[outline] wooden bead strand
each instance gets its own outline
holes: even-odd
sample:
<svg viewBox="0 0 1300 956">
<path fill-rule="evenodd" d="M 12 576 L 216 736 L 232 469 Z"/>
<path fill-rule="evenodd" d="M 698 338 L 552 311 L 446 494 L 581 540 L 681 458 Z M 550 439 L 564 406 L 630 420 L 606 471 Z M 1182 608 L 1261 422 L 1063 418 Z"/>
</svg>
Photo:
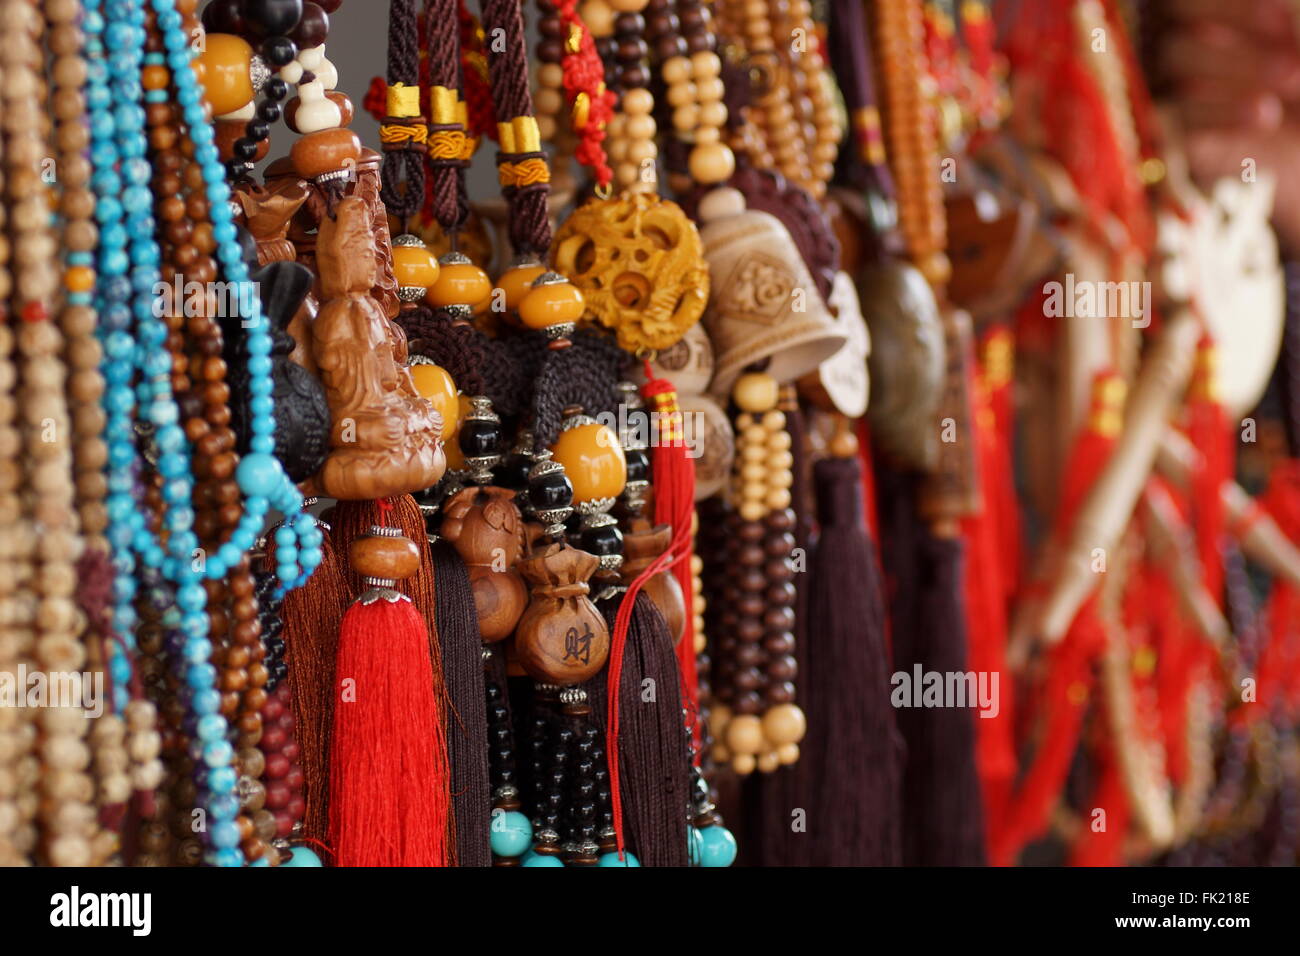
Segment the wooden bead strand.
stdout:
<svg viewBox="0 0 1300 956">
<path fill-rule="evenodd" d="M 36 729 L 26 708 L 0 707 L 0 866 L 27 866 L 36 841 L 35 810 L 38 797 L 37 784 L 38 763 L 33 752 Z M 33 636 L 31 626 L 31 602 L 22 599 L 21 590 L 33 537 L 23 518 L 19 495 L 22 476 L 21 468 L 0 468 L 0 624 L 0 670 L 16 679 L 20 667 L 29 665 Z M 0 202 L 0 303 L 7 321 L 0 325 L 0 378 L 13 384 L 17 377 L 13 362 L 14 337 L 9 300 L 14 284 L 12 273 L 12 246 L 8 237 L 8 205 Z M 22 440 L 16 424 L 16 402 L 7 394 L 0 401 L 0 449 L 10 462 L 22 453 Z M 0 136 L 0 195 L 9 188 L 7 142 Z M 7 118 L 8 72 L 6 59 L 0 57 L 0 103 L 5 103 Z"/>
<path fill-rule="evenodd" d="M 17 391 L 23 413 L 26 492 L 37 542 L 32 554 L 30 586 L 35 620 L 33 651 L 35 668 L 46 674 L 51 689 L 66 683 L 55 678 L 65 674 L 79 687 L 85 676 L 86 650 L 80 640 L 84 618 L 74 599 L 77 586 L 75 566 L 83 545 L 77 530 L 72 479 L 72 432 L 67 413 L 61 332 L 50 317 L 58 281 L 55 239 L 49 222 L 47 197 L 37 171 L 50 150 L 46 137 L 50 126 L 40 107 L 45 91 L 39 69 L 44 57 L 39 42 L 45 25 L 36 4 L 30 0 L 5 0 L 0 6 L 0 28 L 4 33 L 4 120 L 6 175 L 16 271 L 10 313 L 20 318 L 15 341 L 20 355 Z M 36 746 L 42 766 L 36 791 L 40 796 L 36 817 L 41 833 L 36 859 L 55 866 L 86 866 L 95 862 L 94 844 L 98 828 L 87 735 L 83 695 L 78 702 L 51 698 L 32 715 L 38 728 Z"/>
</svg>

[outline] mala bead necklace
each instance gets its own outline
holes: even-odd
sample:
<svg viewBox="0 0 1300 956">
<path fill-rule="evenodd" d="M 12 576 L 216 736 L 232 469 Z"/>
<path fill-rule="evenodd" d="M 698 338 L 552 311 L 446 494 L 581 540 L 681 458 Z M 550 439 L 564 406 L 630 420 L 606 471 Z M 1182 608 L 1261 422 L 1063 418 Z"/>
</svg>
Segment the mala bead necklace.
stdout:
<svg viewBox="0 0 1300 956">
<path fill-rule="evenodd" d="M 56 249 L 38 169 L 49 152 L 40 105 L 45 93 L 43 78 L 35 71 L 43 56 L 38 42 L 44 23 L 35 5 L 25 0 L 7 0 L 0 8 L 0 25 L 8 38 L 0 57 L 3 65 L 5 194 L 9 204 L 8 239 L 12 242 L 14 270 L 5 314 L 20 321 L 15 327 L 17 394 L 25 418 L 19 429 L 27 468 L 22 493 L 34 547 L 22 558 L 30 567 L 18 576 L 18 586 L 32 588 L 30 664 L 48 675 L 82 672 L 86 650 L 80 642 L 80 613 L 73 599 L 76 586 L 74 563 L 82 546 L 76 527 L 73 504 L 71 431 L 64 392 L 65 371 L 60 358 L 62 338 L 50 314 L 59 277 L 55 264 Z M 84 739 L 88 726 L 83 709 L 67 701 L 53 701 L 30 719 L 43 769 L 36 789 L 41 798 L 31 819 L 39 831 L 36 858 L 58 866 L 84 866 L 95 862 L 92 844 L 98 827 L 90 769 L 90 752 Z"/>
<path fill-rule="evenodd" d="M 170 531 L 166 549 L 148 538 L 146 528 L 127 519 L 114 543 L 128 569 L 133 566 L 127 543 L 148 568 L 159 568 L 176 584 L 185 641 L 194 646 L 186 663 L 178 663 L 197 692 L 192 701 L 202 719 L 197 724 L 205 765 L 199 776 L 212 802 L 207 809 L 213 821 L 206 834 L 219 865 L 239 865 L 244 861 L 234 793 L 237 776 L 229 764 L 232 754 L 220 709 L 221 695 L 210 682 L 211 676 L 193 670 L 211 654 L 207 633 L 206 594 L 197 577 L 220 580 L 251 545 L 265 513 L 273 503 L 297 522 L 301 499 L 272 455 L 274 419 L 269 415 L 254 417 L 252 451 L 237 467 L 236 480 L 247 498 L 230 539 L 207 558 L 203 573 L 191 566 L 191 553 L 199 542 L 185 520 L 170 517 L 174 505 L 189 498 L 191 482 L 183 453 L 186 441 L 178 425 L 168 372 L 156 359 L 149 359 L 139 393 L 151 411 L 158 447 L 171 450 L 159 459 L 163 477 L 169 481 L 164 510 Z M 232 281 L 242 281 L 247 276 L 225 203 L 228 193 L 190 61 L 192 55 L 180 12 L 166 0 L 158 0 L 153 5 L 179 101 L 185 104 L 183 116 L 207 185 L 219 261 Z M 116 69 L 144 48 L 144 9 L 139 4 L 114 4 L 105 21 L 93 9 L 86 21 L 87 50 L 92 60 L 104 57 L 100 35 L 112 38 L 115 51 L 124 54 L 112 63 Z M 101 315 L 109 316 L 108 331 L 130 330 L 130 310 L 125 303 L 131 281 L 125 278 L 125 257 L 103 250 L 125 245 L 126 231 L 116 241 L 101 218 Z M 282 587 L 300 582 L 319 562 L 319 550 L 308 546 L 285 554 L 278 571 Z M 151 238 L 152 221 L 133 210 L 127 220 L 137 237 L 131 251 L 157 273 L 157 245 Z M 117 491 L 110 476 L 110 498 L 130 493 L 133 455 L 110 452 L 110 463 L 118 461 Z M 253 358 L 269 350 L 270 336 L 260 322 L 256 302 L 249 317 L 248 347 Z M 100 140 L 128 158 L 143 157 L 144 145 L 125 128 L 117 130 L 115 140 Z M 167 331 L 145 308 L 135 310 L 140 334 L 163 344 Z M 150 168 L 146 162 L 123 166 L 130 179 L 123 196 L 130 200 L 134 190 L 142 191 Z M 92 109 L 102 109 L 109 89 L 93 69 L 89 100 Z M 119 634 L 131 634 L 135 611 L 120 602 L 115 615 Z M 117 191 L 115 167 L 99 162 L 98 185 Z M 129 356 L 108 351 L 109 369 L 120 367 L 129 377 Z M 271 382 L 254 373 L 251 387 L 254 395 L 269 396 Z M 109 374 L 109 395 L 129 393 L 131 388 Z M 118 91 L 118 100 L 138 103 L 139 93 L 128 86 Z M 119 402 L 108 407 L 129 409 L 131 404 Z M 93 155 L 111 159 L 112 153 L 103 150 Z M 128 41 L 138 38 L 135 54 Z M 126 77 L 109 75 L 119 85 Z"/>
<path fill-rule="evenodd" d="M 714 683 L 726 708 L 715 709 L 711 728 L 726 747 L 717 754 L 730 760 L 733 770 L 744 776 L 756 768 L 766 772 L 797 761 L 805 724 L 802 710 L 794 703 L 797 666 L 794 657 L 793 529 L 795 520 L 790 495 L 793 461 L 790 436 L 785 427 L 785 415 L 777 408 L 778 388 L 775 379 L 761 373 L 750 373 L 738 379 L 732 397 L 743 413 L 737 420 L 736 482 L 732 490 L 737 547 L 736 557 L 743 569 L 733 601 L 728 602 L 738 616 L 735 627 L 726 632 L 720 649 L 728 659 L 719 663 L 720 673 Z"/>
<path fill-rule="evenodd" d="M 174 367 L 173 388 L 185 417 L 186 434 L 195 444 L 195 527 L 204 551 L 216 551 L 228 538 L 238 521 L 235 443 L 221 327 L 207 309 L 186 318 L 174 302 L 175 313 L 164 316 L 172 329 L 168 344 L 179 360 Z M 248 766 L 261 734 L 261 710 L 265 703 L 266 667 L 251 573 L 246 557 L 229 570 L 225 579 L 206 581 L 211 633 L 215 640 L 213 660 L 221 670 L 222 712 L 239 730 L 235 743 L 241 797 L 260 786 Z M 155 168 L 154 186 L 159 219 L 166 224 L 166 260 L 179 281 L 208 282 L 216 275 L 216 263 L 210 254 L 215 248 L 200 167 L 175 144 L 190 141 L 182 136 L 174 106 L 157 101 L 146 112 L 156 150 L 152 158 Z M 241 847 L 248 860 L 266 857 L 268 833 L 256 834 L 252 816 L 246 806 L 240 815 Z M 162 89 L 167 81 L 159 36 L 152 30 L 145 55 L 151 71 L 145 85 Z"/>
</svg>

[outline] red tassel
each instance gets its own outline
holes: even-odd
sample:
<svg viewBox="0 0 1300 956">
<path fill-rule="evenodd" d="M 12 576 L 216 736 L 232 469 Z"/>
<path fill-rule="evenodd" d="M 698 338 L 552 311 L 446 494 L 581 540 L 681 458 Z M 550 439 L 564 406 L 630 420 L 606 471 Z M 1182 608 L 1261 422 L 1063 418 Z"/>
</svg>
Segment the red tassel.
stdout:
<svg viewBox="0 0 1300 956">
<path fill-rule="evenodd" d="M 694 463 L 686 454 L 682 417 L 674 386 L 669 380 L 655 378 L 647 360 L 645 370 L 648 381 L 641 391 L 658 416 L 658 441 L 652 452 L 655 517 L 656 524 L 670 524 L 673 534 L 670 546 L 632 581 L 620 604 L 612 634 L 606 681 L 608 697 L 607 748 L 613 821 L 620 859 L 624 848 L 622 808 L 618 769 L 619 691 L 624 651 L 636 595 L 652 576 L 670 566 L 681 584 L 685 607 L 685 627 L 677 652 L 682 674 L 684 704 L 691 715 L 698 712 L 698 681 L 694 649 L 693 606 L 693 588 L 690 574 L 691 520 L 694 508 Z"/>
<path fill-rule="evenodd" d="M 339 695 L 335 709 L 330 805 L 330 840 L 339 866 L 443 866 L 447 864 L 447 750 L 433 689 L 427 626 L 409 598 L 394 591 L 371 590 L 348 609 L 342 621 L 335 677 Z"/>
<path fill-rule="evenodd" d="M 1218 351 L 1207 335 L 1198 347 L 1196 372 L 1192 382 L 1189 406 L 1188 437 L 1200 453 L 1200 462 L 1193 475 L 1190 498 L 1198 552 L 1206 587 L 1216 602 L 1222 603 L 1223 581 L 1222 538 L 1225 532 L 1225 519 L 1221 489 L 1233 473 L 1232 450 L 1225 410 L 1218 396 L 1216 365 Z"/>
</svg>

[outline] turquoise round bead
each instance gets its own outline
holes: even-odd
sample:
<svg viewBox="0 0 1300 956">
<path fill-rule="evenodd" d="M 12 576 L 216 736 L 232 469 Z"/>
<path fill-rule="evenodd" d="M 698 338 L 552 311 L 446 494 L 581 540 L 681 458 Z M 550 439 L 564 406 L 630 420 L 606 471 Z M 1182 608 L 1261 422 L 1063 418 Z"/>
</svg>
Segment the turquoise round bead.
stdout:
<svg viewBox="0 0 1300 956">
<path fill-rule="evenodd" d="M 529 851 L 522 859 L 520 865 L 523 867 L 564 867 L 563 863 L 557 856 L 549 855 L 544 855 Z"/>
<path fill-rule="evenodd" d="M 516 857 L 528 851 L 532 844 L 532 827 L 530 821 L 524 814 L 517 811 L 493 811 L 490 829 L 490 844 L 492 852 L 499 857 Z"/>
<path fill-rule="evenodd" d="M 714 825 L 697 830 L 701 837 L 700 866 L 714 868 L 728 867 L 735 861 L 737 854 L 737 843 L 731 832 L 726 827 Z"/>
<path fill-rule="evenodd" d="M 291 849 L 291 859 L 279 865 L 283 867 L 315 867 L 320 869 L 323 865 L 318 855 L 312 850 L 305 846 L 296 846 Z"/>
<path fill-rule="evenodd" d="M 641 865 L 635 855 L 625 850 L 621 859 L 616 851 L 607 853 L 600 856 L 598 862 L 598 867 L 640 867 Z"/>
<path fill-rule="evenodd" d="M 278 461 L 272 455 L 263 453 L 254 453 L 244 456 L 236 469 L 236 478 L 239 486 L 245 494 L 265 497 L 269 497 L 275 493 L 282 483 L 283 471 Z"/>
</svg>

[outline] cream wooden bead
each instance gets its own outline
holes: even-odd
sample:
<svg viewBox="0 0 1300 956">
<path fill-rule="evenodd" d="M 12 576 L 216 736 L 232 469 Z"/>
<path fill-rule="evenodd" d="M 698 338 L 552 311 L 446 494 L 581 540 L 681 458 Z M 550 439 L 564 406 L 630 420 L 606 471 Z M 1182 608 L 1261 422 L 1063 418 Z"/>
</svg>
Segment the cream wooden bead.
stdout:
<svg viewBox="0 0 1300 956">
<path fill-rule="evenodd" d="M 657 132 L 657 125 L 653 117 L 648 115 L 634 115 L 626 118 L 623 129 L 623 135 L 633 141 L 652 141 Z"/>
<path fill-rule="evenodd" d="M 756 760 L 753 754 L 738 754 L 732 757 L 731 765 L 733 772 L 740 776 L 747 776 L 753 773 L 756 767 Z"/>
<path fill-rule="evenodd" d="M 675 130 L 680 133 L 689 133 L 695 130 L 699 122 L 699 107 L 694 103 L 687 103 L 675 108 L 672 114 L 672 124 Z"/>
<path fill-rule="evenodd" d="M 559 90 L 552 88 L 541 88 L 536 93 L 534 99 L 535 108 L 540 112 L 551 115 L 558 115 L 564 106 L 564 96 Z"/>
</svg>

